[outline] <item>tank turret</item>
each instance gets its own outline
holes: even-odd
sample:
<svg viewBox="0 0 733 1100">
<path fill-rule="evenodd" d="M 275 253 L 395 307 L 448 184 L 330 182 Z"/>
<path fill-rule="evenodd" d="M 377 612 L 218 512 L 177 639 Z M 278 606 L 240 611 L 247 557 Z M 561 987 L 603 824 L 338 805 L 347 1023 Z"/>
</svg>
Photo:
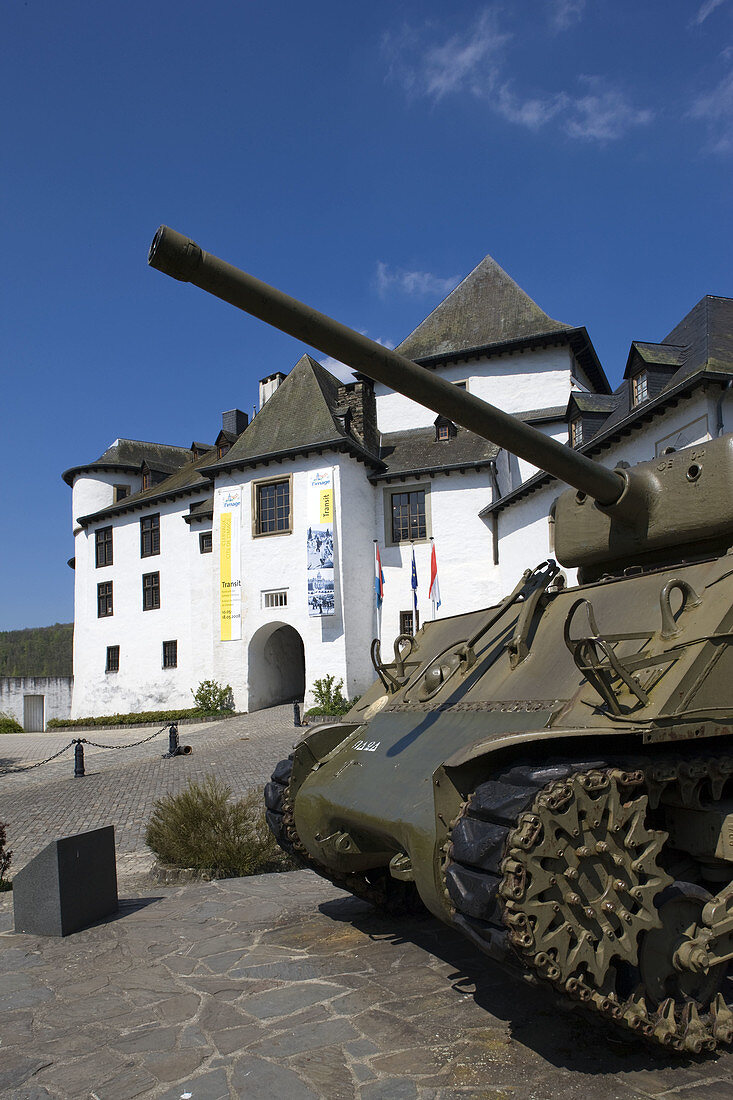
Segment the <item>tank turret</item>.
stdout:
<svg viewBox="0 0 733 1100">
<path fill-rule="evenodd" d="M 417 365 L 225 263 L 171 229 L 160 228 L 149 253 L 152 266 L 207 290 L 518 455 L 571 486 L 555 503 L 555 548 L 561 564 L 579 567 L 580 586 L 567 588 L 554 560 L 538 564 L 498 605 L 425 624 L 416 637 L 399 636 L 388 664 L 374 640 L 372 654 L 377 680 L 342 722 L 308 734 L 276 769 L 265 791 L 268 821 L 282 846 L 322 876 L 394 913 L 423 905 L 510 971 L 545 984 L 597 1020 L 671 1049 L 697 1053 L 733 1042 L 733 1013 L 726 1000 L 726 974 L 733 950 L 733 582 L 728 550 L 733 542 L 733 454 L 728 436 L 629 468 L 607 469 Z"/>
</svg>

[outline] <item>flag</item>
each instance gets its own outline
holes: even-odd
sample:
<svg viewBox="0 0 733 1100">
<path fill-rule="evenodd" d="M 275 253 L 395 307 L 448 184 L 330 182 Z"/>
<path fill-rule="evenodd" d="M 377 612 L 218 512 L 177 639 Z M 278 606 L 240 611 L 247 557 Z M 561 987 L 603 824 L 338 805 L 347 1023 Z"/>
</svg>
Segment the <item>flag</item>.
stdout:
<svg viewBox="0 0 733 1100">
<path fill-rule="evenodd" d="M 429 598 L 434 604 L 436 609 L 440 608 L 441 602 L 435 546 L 433 542 L 431 554 L 431 571 L 429 593 Z"/>
<path fill-rule="evenodd" d="M 375 566 L 374 583 L 377 608 L 381 608 L 383 600 L 384 588 L 384 578 L 381 564 L 381 560 L 378 542 L 375 540 L 374 544 L 375 550 Z"/>
<path fill-rule="evenodd" d="M 412 563 L 411 584 L 413 591 L 414 612 L 416 618 L 418 613 L 417 596 L 418 580 L 416 568 L 415 555 L 413 546 L 412 553 Z"/>
</svg>

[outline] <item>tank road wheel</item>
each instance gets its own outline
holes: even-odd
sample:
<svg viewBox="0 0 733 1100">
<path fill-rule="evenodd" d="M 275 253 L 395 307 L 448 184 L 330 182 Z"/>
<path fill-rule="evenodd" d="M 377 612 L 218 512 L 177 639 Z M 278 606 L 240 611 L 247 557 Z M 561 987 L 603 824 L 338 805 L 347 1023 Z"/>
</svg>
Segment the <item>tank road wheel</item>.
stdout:
<svg viewBox="0 0 733 1100">
<path fill-rule="evenodd" d="M 648 826 L 647 767 L 629 768 L 567 764 L 535 768 L 515 767 L 477 788 L 453 824 L 445 869 L 446 891 L 456 908 L 455 923 L 492 956 L 517 963 L 594 1013 L 664 1046 L 695 1052 L 733 1041 L 733 1015 L 719 991 L 726 965 L 705 968 L 693 941 L 703 929 L 702 911 L 711 896 L 693 883 L 673 883 L 659 859 L 667 834 Z M 705 776 L 708 762 L 702 763 L 700 775 Z"/>
</svg>

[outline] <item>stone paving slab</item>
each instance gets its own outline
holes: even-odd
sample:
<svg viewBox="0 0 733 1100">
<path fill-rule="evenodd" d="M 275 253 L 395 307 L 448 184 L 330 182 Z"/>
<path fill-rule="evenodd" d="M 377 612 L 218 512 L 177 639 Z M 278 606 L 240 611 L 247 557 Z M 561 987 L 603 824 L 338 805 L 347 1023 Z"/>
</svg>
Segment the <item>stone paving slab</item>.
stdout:
<svg viewBox="0 0 733 1100">
<path fill-rule="evenodd" d="M 128 1100 L 217 1100 L 234 1097 L 298 1100 L 558 1100 L 732 1100 L 733 1055 L 676 1058 L 608 1038 L 601 1030 L 499 972 L 456 933 L 430 918 L 399 923 L 305 870 L 284 874 L 157 889 L 123 901 L 120 915 L 62 940 L 14 934 L 8 905 L 0 915 L 0 1096 L 13 1100 Z"/>
</svg>

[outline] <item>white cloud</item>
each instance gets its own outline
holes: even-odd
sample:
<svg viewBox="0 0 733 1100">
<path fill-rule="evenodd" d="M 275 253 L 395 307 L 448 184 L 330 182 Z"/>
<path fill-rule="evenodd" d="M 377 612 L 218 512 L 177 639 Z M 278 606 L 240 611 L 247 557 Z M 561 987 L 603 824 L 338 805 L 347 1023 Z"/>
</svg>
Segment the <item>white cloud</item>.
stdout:
<svg viewBox="0 0 733 1100">
<path fill-rule="evenodd" d="M 331 357 L 318 360 L 321 366 L 337 377 L 342 382 L 351 382 L 354 378 L 354 373 L 353 368 Z M 375 338 L 375 342 L 389 349 L 393 349 L 395 345 L 392 341 L 379 338 Z M 362 331 L 362 335 L 368 335 L 367 331 Z"/>
<path fill-rule="evenodd" d="M 568 99 L 568 113 L 563 127 L 570 136 L 602 143 L 620 138 L 632 127 L 649 124 L 654 116 L 652 110 L 635 108 L 624 93 L 614 88 L 606 87 L 600 79 L 595 77 L 581 77 L 588 88 L 588 93 L 582 96 Z"/>
<path fill-rule="evenodd" d="M 465 31 L 453 34 L 443 42 L 429 44 L 429 36 L 436 37 L 437 29 L 434 23 L 425 24 L 421 29 L 404 28 L 400 35 L 385 36 L 384 47 L 390 63 L 389 76 L 400 81 L 410 97 L 422 96 L 437 102 L 450 95 L 466 95 L 484 102 L 487 108 L 508 122 L 536 132 L 554 120 L 572 138 L 603 143 L 621 138 L 632 128 L 649 124 L 654 117 L 651 109 L 635 107 L 624 92 L 606 84 L 600 77 L 581 77 L 587 91 L 579 95 L 566 90 L 529 92 L 514 88 L 516 81 L 506 77 L 509 67 L 508 48 L 513 36 L 501 27 L 498 7 L 489 5 Z M 565 27 L 582 16 L 586 0 L 553 0 L 552 8 L 556 27 Z M 430 281 L 435 277 L 417 272 L 403 272 L 403 289 L 409 293 L 431 293 L 445 288 Z M 390 275 L 390 286 L 397 284 L 397 275 Z M 383 275 L 378 275 L 378 286 L 383 290 Z"/>
<path fill-rule="evenodd" d="M 555 27 L 559 30 L 564 30 L 582 18 L 587 0 L 554 0 L 553 4 L 552 21 Z M 721 2 L 721 0 L 709 0 L 709 2 Z"/>
<path fill-rule="evenodd" d="M 378 292 L 382 297 L 393 291 L 412 296 L 444 296 L 456 287 L 460 280 L 458 276 L 443 278 L 427 272 L 399 269 L 390 269 L 387 264 L 380 261 L 377 265 L 376 276 L 376 284 Z"/>
<path fill-rule="evenodd" d="M 536 131 L 547 123 L 567 106 L 568 98 L 564 93 L 560 93 L 521 100 L 506 83 L 499 89 L 497 98 L 493 105 L 493 109 L 505 120 L 524 126 L 529 129 Z"/>
<path fill-rule="evenodd" d="M 484 94 L 493 87 L 498 67 L 501 63 L 503 49 L 511 36 L 499 29 L 498 14 L 494 8 L 487 7 L 467 30 L 453 35 L 440 44 L 426 44 L 426 36 L 434 28 L 430 23 L 419 29 L 406 26 L 399 35 L 387 34 L 383 41 L 383 48 L 390 62 L 390 75 L 401 82 L 409 94 L 426 96 L 438 101 L 448 94 L 467 90 L 476 95 Z"/>
<path fill-rule="evenodd" d="M 688 113 L 690 117 L 699 119 L 707 124 L 710 132 L 709 150 L 718 153 L 733 152 L 733 71 L 730 71 L 711 92 L 700 96 L 696 99 Z"/>
<path fill-rule="evenodd" d="M 704 0 L 699 9 L 695 17 L 692 21 L 693 24 L 698 25 L 702 24 L 712 12 L 722 4 L 726 0 Z"/>
</svg>

